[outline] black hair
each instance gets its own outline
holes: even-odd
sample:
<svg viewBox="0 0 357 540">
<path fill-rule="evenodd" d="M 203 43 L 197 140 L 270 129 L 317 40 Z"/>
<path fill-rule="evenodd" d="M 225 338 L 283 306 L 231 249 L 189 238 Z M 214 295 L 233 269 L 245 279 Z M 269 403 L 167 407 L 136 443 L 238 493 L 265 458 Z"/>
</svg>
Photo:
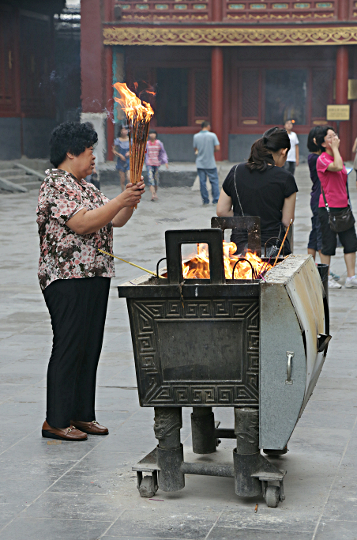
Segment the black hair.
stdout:
<svg viewBox="0 0 357 540">
<path fill-rule="evenodd" d="M 203 121 L 201 124 L 201 128 L 203 129 L 208 127 L 209 125 L 210 127 L 210 122 L 208 121 Z"/>
<path fill-rule="evenodd" d="M 267 169 L 268 165 L 275 165 L 272 153 L 280 150 L 281 149 L 286 149 L 290 150 L 291 144 L 287 131 L 283 128 L 275 127 L 268 130 L 264 133 L 262 138 L 258 139 L 252 146 L 250 155 L 246 164 L 251 173 L 254 170 L 258 170 L 259 172 L 263 172 Z"/>
<path fill-rule="evenodd" d="M 155 134 L 157 137 L 157 132 L 154 130 L 150 130 L 149 132 L 149 136 L 151 134 Z"/>
<path fill-rule="evenodd" d="M 319 147 L 317 145 L 314 141 L 314 139 L 317 140 L 317 136 L 319 132 L 323 127 L 324 126 L 314 126 L 310 131 L 308 135 L 307 143 L 307 147 L 310 152 L 317 152 L 319 151 Z"/>
<path fill-rule="evenodd" d="M 52 132 L 49 143 L 50 147 L 50 161 L 56 169 L 66 158 L 67 151 L 74 155 L 78 156 L 88 148 L 92 147 L 98 140 L 97 132 L 87 124 L 90 122 L 87 122 L 82 124 L 77 122 L 65 122 L 56 127 Z"/>
<path fill-rule="evenodd" d="M 335 134 L 335 129 L 331 126 L 327 126 L 321 126 L 321 128 L 317 134 L 315 138 L 316 138 L 317 148 L 323 152 L 327 149 L 321 145 L 325 142 L 324 140 L 327 134 L 328 130 L 332 130 Z"/>
<path fill-rule="evenodd" d="M 291 122 L 294 123 L 294 122 L 293 118 L 288 118 L 284 121 L 284 126 L 287 122 Z"/>
<path fill-rule="evenodd" d="M 118 137 L 122 136 L 121 135 L 121 133 L 123 129 L 128 130 L 128 126 L 125 124 L 120 124 L 118 128 Z"/>
</svg>

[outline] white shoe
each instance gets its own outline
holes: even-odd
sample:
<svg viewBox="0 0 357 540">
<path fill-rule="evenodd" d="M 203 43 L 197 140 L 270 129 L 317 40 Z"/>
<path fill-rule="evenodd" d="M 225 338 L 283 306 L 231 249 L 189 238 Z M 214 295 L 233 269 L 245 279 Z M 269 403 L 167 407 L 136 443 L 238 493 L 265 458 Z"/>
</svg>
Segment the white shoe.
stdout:
<svg viewBox="0 0 357 540">
<path fill-rule="evenodd" d="M 357 288 L 357 277 L 355 276 L 351 277 L 347 277 L 345 284 L 345 288 Z"/>
<path fill-rule="evenodd" d="M 340 289 L 341 287 L 341 285 L 337 282 L 330 276 L 329 275 L 328 282 L 328 288 L 331 289 Z"/>
</svg>

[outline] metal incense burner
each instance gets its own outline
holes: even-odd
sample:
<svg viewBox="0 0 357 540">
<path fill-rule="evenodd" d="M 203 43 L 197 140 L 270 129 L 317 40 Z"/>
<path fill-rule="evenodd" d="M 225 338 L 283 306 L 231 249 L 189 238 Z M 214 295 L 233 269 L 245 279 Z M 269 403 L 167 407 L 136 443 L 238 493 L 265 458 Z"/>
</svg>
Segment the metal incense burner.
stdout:
<svg viewBox="0 0 357 540">
<path fill-rule="evenodd" d="M 225 279 L 223 265 L 223 230 L 238 225 L 247 227 L 250 239 L 260 252 L 260 228 L 256 218 L 213 218 L 213 229 L 166 231 L 167 279 L 142 277 L 118 287 L 120 297 L 126 297 L 132 336 L 140 406 L 155 408 L 155 436 L 158 440 L 158 446 L 132 469 L 137 472 L 138 488 L 141 496 L 151 497 L 160 489 L 171 493 L 185 487 L 185 474 L 234 477 L 236 494 L 243 497 L 263 496 L 268 506 L 275 507 L 284 499 L 283 481 L 286 471 L 280 470 L 261 454 L 261 449 L 267 454 L 282 454 L 317 382 L 326 355 L 329 339 L 329 319 L 327 298 L 319 272 L 311 256 L 290 255 L 268 272 L 264 280 L 241 280 Z M 180 436 L 182 424 L 182 407 L 192 407 L 191 422 L 193 453 L 210 454 L 217 451 L 217 439 L 231 438 L 236 440 L 232 463 L 222 464 L 201 461 L 192 463 L 185 462 Z M 207 243 L 209 248 L 210 280 L 183 280 L 181 245 Z M 213 407 L 234 407 L 235 428 L 221 429 L 214 418 Z"/>
</svg>

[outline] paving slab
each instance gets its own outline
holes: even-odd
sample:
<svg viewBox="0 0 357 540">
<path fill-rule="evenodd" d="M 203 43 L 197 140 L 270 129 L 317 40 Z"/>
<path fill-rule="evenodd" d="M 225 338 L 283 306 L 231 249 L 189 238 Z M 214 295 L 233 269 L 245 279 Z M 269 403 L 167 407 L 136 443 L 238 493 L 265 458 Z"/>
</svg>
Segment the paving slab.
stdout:
<svg viewBox="0 0 357 540">
<path fill-rule="evenodd" d="M 330 290 L 331 330 L 333 337 L 323 371 L 309 403 L 291 438 L 288 454 L 273 461 L 277 466 L 288 470 L 285 482 L 286 500 L 275 509 L 267 507 L 262 498 L 242 499 L 235 496 L 233 479 L 186 476 L 186 488 L 176 493 L 158 492 L 151 500 L 139 498 L 133 465 L 155 447 L 152 408 L 139 408 L 129 323 L 125 301 L 117 297 L 116 285 L 143 273 L 119 261 L 115 261 L 116 275 L 111 286 L 106 329 L 97 382 L 97 419 L 109 427 L 110 433 L 107 437 L 89 437 L 87 441 L 72 443 L 41 438 L 41 426 L 45 415 L 46 373 L 52 338 L 49 317 L 37 282 L 38 240 L 35 221 L 36 191 L 23 194 L 0 194 L 0 270 L 0 414 L 3 428 L 0 437 L 0 540 L 38 540 L 45 537 L 54 540 L 97 540 L 101 539 L 142 540 L 277 540 L 357 540 L 357 364 L 356 360 L 357 290 Z M 209 228 L 215 206 L 202 207 L 199 190 L 185 186 L 159 189 L 159 202 L 152 203 L 148 192 L 127 227 L 115 231 L 114 252 L 119 256 L 153 270 L 164 253 L 164 232 L 168 229 Z M 309 190 L 311 186 L 306 165 L 300 165 L 296 175 L 299 188 L 294 235 L 295 253 L 305 253 L 310 226 Z M 186 458 L 193 461 L 202 459 L 192 453 L 189 420 L 190 410 L 184 408 L 182 436 Z M 209 459 L 231 462 L 234 441 L 223 440 L 217 453 Z M 340 275 L 342 285 L 346 277 L 342 251 L 338 249 L 332 261 L 332 270 Z M 233 410 L 220 408 L 215 414 L 224 427 L 233 427 Z M 119 185 L 111 184 L 102 188 L 110 198 L 118 193 Z M 354 180 L 349 187 L 353 206 L 357 209 L 357 195 Z M 192 169 L 192 163 L 176 168 L 183 174 Z M 229 171 L 230 164 L 224 163 L 220 170 Z"/>
</svg>

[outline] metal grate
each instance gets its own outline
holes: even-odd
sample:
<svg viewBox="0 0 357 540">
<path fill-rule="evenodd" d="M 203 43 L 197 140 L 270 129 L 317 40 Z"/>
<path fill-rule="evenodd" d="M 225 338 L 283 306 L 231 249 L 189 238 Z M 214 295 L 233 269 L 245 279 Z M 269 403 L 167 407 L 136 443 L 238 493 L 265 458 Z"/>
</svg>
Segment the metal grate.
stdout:
<svg viewBox="0 0 357 540">
<path fill-rule="evenodd" d="M 259 114 L 259 69 L 248 69 L 246 70 L 241 70 L 241 86 L 242 90 L 241 107 L 241 118 L 257 118 Z"/>
<path fill-rule="evenodd" d="M 312 118 L 326 118 L 326 107 L 330 100 L 332 80 L 332 75 L 331 70 L 325 69 L 323 70 L 313 70 L 312 75 Z"/>
<path fill-rule="evenodd" d="M 195 72 L 194 76 L 195 86 L 195 117 L 200 118 L 207 118 L 209 115 L 209 74 L 208 70 L 201 70 Z"/>
</svg>

